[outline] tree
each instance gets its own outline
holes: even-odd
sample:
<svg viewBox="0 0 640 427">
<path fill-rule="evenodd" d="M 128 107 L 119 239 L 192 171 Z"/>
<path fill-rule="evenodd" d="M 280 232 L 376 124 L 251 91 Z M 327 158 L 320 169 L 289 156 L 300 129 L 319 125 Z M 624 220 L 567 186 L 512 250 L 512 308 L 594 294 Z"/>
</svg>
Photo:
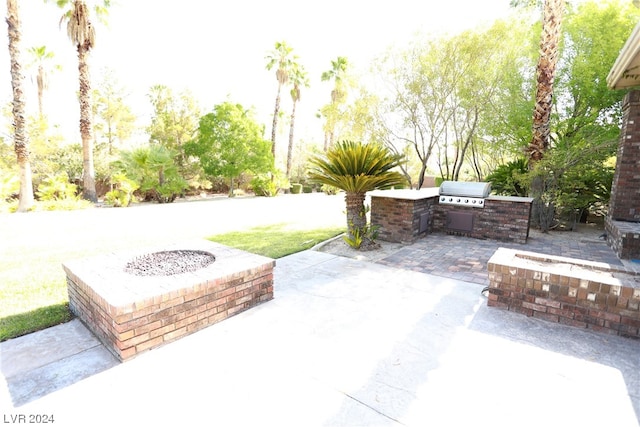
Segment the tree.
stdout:
<svg viewBox="0 0 640 427">
<path fill-rule="evenodd" d="M 454 60 L 450 61 L 454 52 L 450 52 L 446 47 L 453 47 L 452 43 L 445 43 L 441 50 L 441 43 L 446 40 L 431 40 L 419 43 L 396 56 L 389 57 L 381 64 L 390 68 L 380 73 L 389 77 L 387 82 L 391 88 L 391 96 L 385 106 L 384 127 L 388 134 L 384 139 L 397 152 L 403 152 L 401 145 L 408 144 L 413 148 L 420 162 L 420 169 L 416 188 L 421 189 L 429 162 L 441 141 L 446 141 L 447 127 L 453 112 L 448 104 L 454 88 L 448 79 L 456 74 L 457 64 Z"/>
<path fill-rule="evenodd" d="M 175 96 L 169 87 L 162 85 L 153 85 L 148 95 L 154 111 L 151 123 L 147 129 L 151 144 L 160 145 L 176 153 L 176 162 L 182 176 L 189 180 L 196 179 L 200 172 L 189 160 L 185 150 L 185 144 L 193 139 L 197 132 L 200 113 L 200 108 L 190 92 L 185 91 Z"/>
<path fill-rule="evenodd" d="M 185 145 L 185 153 L 197 157 L 206 175 L 213 177 L 222 176 L 230 181 L 230 196 L 234 196 L 234 180 L 242 174 L 247 172 L 257 174 L 272 172 L 274 167 L 273 157 L 270 151 L 270 143 L 262 138 L 263 129 L 255 120 L 251 112 L 245 109 L 239 104 L 225 102 L 215 106 L 212 112 L 207 114 L 200 119 L 198 131 L 196 138 Z"/>
<path fill-rule="evenodd" d="M 329 149 L 324 156 L 315 156 L 310 159 L 309 179 L 313 182 L 333 186 L 345 191 L 347 226 L 347 242 L 351 242 L 354 247 L 359 248 L 363 244 L 367 246 L 373 242 L 372 236 L 368 236 L 367 218 L 364 203 L 366 193 L 375 189 L 383 189 L 406 184 L 406 180 L 399 172 L 391 170 L 399 165 L 402 159 L 380 144 L 365 144 L 348 141 L 342 141 Z"/>
<path fill-rule="evenodd" d="M 600 158 L 614 155 L 615 143 L 619 130 L 621 91 L 612 91 L 607 88 L 605 78 L 625 41 L 638 19 L 638 11 L 627 1 L 590 1 L 577 4 L 549 0 L 544 3 L 542 33 L 535 77 L 535 100 L 533 119 L 533 135 L 523 147 L 530 160 L 529 165 L 531 172 L 529 192 L 534 198 L 531 221 L 544 232 L 548 231 L 556 217 L 566 208 L 568 200 L 574 197 L 565 191 L 573 191 L 567 183 L 566 176 L 576 180 L 573 184 L 576 190 L 584 186 L 589 176 L 605 176 L 609 171 Z M 553 158 L 539 167 L 535 164 L 541 162 L 547 154 Z M 591 154 L 593 158 L 577 155 L 575 149 Z M 580 208 L 582 209 L 594 204 L 590 201 Z M 558 154 L 551 151 L 564 146 Z M 564 31 L 559 32 L 560 20 Z M 584 200 L 596 200 L 593 198 L 580 198 Z M 569 152 L 571 161 L 566 160 Z M 602 202 L 600 195 L 598 203 Z"/>
<path fill-rule="evenodd" d="M 93 155 L 92 127 L 91 120 L 92 111 L 91 104 L 91 83 L 90 79 L 88 57 L 95 44 L 96 35 L 94 26 L 91 20 L 90 11 L 85 1 L 81 0 L 56 0 L 56 4 L 61 8 L 66 9 L 61 19 L 61 23 L 66 22 L 67 34 L 71 42 L 76 48 L 78 56 L 79 86 L 80 122 L 80 132 L 82 141 L 83 155 L 83 198 L 93 202 L 97 201 Z M 103 0 L 101 5 L 96 5 L 93 10 L 98 17 L 106 15 L 111 0 Z"/>
<path fill-rule="evenodd" d="M 26 133 L 25 106 L 23 87 L 24 77 L 22 73 L 21 54 L 21 25 L 18 2 L 17 0 L 7 0 L 7 16 L 6 20 L 8 28 L 11 80 L 13 92 L 13 101 L 12 105 L 14 136 L 14 147 L 20 172 L 20 187 L 18 212 L 25 212 L 31 209 L 34 203 L 31 170 L 29 155 L 29 145 Z"/>
<path fill-rule="evenodd" d="M 380 137 L 394 152 L 402 153 L 408 145 L 415 154 L 419 165 L 416 188 L 422 187 L 427 169 L 435 164 L 443 178 L 457 180 L 468 174 L 479 180 L 490 170 L 490 166 L 501 149 L 490 136 L 487 129 L 498 121 L 504 121 L 505 115 L 494 114 L 496 109 L 501 107 L 502 98 L 510 92 L 504 89 L 506 82 L 518 84 L 514 75 L 519 75 L 522 67 L 521 57 L 527 55 L 528 51 L 521 53 L 524 34 L 519 21 L 509 22 L 496 21 L 489 29 L 469 30 L 457 35 L 418 40 L 406 50 L 392 53 L 381 62 L 378 75 L 382 76 L 390 90 L 389 96 L 381 104 L 378 125 Z"/>
<path fill-rule="evenodd" d="M 576 10 L 570 10 L 563 23 L 563 47 L 557 69 L 555 87 L 556 111 L 552 130 L 556 144 L 568 139 L 577 144 L 587 141 L 592 145 L 607 143 L 618 138 L 621 115 L 621 103 L 626 91 L 622 90 L 615 91 L 608 89 L 605 78 L 632 30 L 640 18 L 640 12 L 627 1 L 616 1 L 600 2 L 590 1 L 579 5 Z M 616 154 L 611 150 L 610 155 Z"/>
<path fill-rule="evenodd" d="M 528 149 L 530 169 L 538 161 L 542 159 L 544 152 L 549 146 L 550 122 L 553 100 L 553 86 L 559 54 L 560 31 L 564 6 L 564 0 L 544 0 L 542 30 L 540 42 L 540 54 L 536 70 L 536 91 L 533 115 L 533 136 Z"/>
<path fill-rule="evenodd" d="M 330 69 L 322 73 L 321 77 L 321 81 L 325 82 L 329 82 L 333 81 L 333 87 L 331 93 L 331 102 L 320 111 L 325 118 L 325 134 L 324 149 L 325 151 L 333 145 L 335 137 L 335 129 L 336 123 L 340 115 L 339 106 L 346 101 L 347 93 L 347 84 L 346 80 L 348 65 L 348 61 L 346 57 L 338 56 L 336 60 L 332 60 Z"/>
<path fill-rule="evenodd" d="M 142 193 L 145 200 L 154 200 L 160 203 L 171 203 L 188 187 L 188 183 L 179 175 L 174 159 L 174 153 L 165 147 L 153 145 L 128 151 L 123 151 L 120 155 L 120 160 L 115 163 L 116 168 L 123 174 L 137 185 Z"/>
<path fill-rule="evenodd" d="M 36 79 L 39 113 L 40 117 L 44 116 L 43 102 L 44 92 L 48 87 L 48 81 L 49 75 L 52 70 L 59 70 L 61 65 L 53 64 L 54 53 L 50 51 L 47 51 L 46 46 L 39 46 L 37 47 L 31 47 L 28 51 L 32 57 L 32 66 L 37 66 Z"/>
<path fill-rule="evenodd" d="M 532 172 L 532 195 L 541 194 L 537 219 L 542 230 L 546 232 L 554 219 L 568 220 L 572 224 L 587 211 L 598 211 L 608 202 L 612 169 L 608 159 L 614 158 L 619 136 L 619 124 L 621 120 L 621 104 L 625 91 L 611 91 L 607 86 L 605 78 L 630 33 L 640 17 L 639 11 L 628 2 L 620 1 L 597 2 L 589 1 L 569 10 L 563 22 L 562 47 L 554 84 L 555 109 L 552 116 L 550 144 L 544 156 L 550 158 Z"/>
<path fill-rule="evenodd" d="M 132 112 L 130 107 L 125 103 L 126 94 L 124 88 L 120 86 L 112 70 L 104 70 L 103 77 L 99 83 L 97 89 L 93 91 L 94 129 L 94 134 L 97 142 L 99 142 L 98 136 L 101 135 L 106 146 L 108 156 L 114 155 L 116 145 L 122 145 L 131 135 L 133 131 L 136 118 Z"/>
<path fill-rule="evenodd" d="M 271 150 L 273 156 L 275 159 L 276 147 L 276 142 L 277 126 L 280 108 L 281 91 L 282 87 L 288 83 L 292 67 L 295 62 L 296 58 L 293 54 L 293 50 L 285 41 L 275 42 L 275 48 L 266 57 L 267 62 L 266 69 L 270 70 L 276 67 L 276 77 L 278 84 L 277 93 L 275 103 L 272 127 L 271 141 L 272 145 Z"/>
<path fill-rule="evenodd" d="M 290 125 L 289 140 L 287 152 L 286 177 L 290 178 L 291 174 L 292 160 L 294 141 L 294 136 L 295 116 L 297 103 L 300 101 L 301 93 L 301 87 L 309 87 L 309 81 L 304 67 L 296 63 L 295 63 L 292 68 L 290 79 L 291 79 L 292 87 L 290 94 L 293 102 L 292 110 L 290 118 Z"/>
<path fill-rule="evenodd" d="M 532 126 L 532 138 L 527 150 L 529 168 L 533 171 L 537 164 L 543 157 L 550 144 L 550 124 L 553 102 L 553 88 L 558 58 L 561 23 L 564 5 L 564 0 L 545 0 L 543 10 L 542 29 L 538 62 L 536 69 L 536 87 Z M 532 206 L 532 216 L 533 224 L 539 227 L 542 232 L 548 232 L 553 217 L 554 205 L 542 199 L 545 191 L 545 177 L 537 174 L 531 182 L 530 193 L 534 200 Z"/>
<path fill-rule="evenodd" d="M 563 29 L 553 88 L 553 106 L 550 116 L 549 140 L 543 158 L 530 167 L 530 175 L 527 179 L 529 195 L 537 196 L 531 222 L 545 231 L 561 216 L 572 215 L 577 211 L 598 211 L 607 200 L 606 186 L 602 184 L 610 172 L 610 160 L 615 154 L 621 117 L 620 104 L 625 92 L 608 90 L 605 79 L 621 48 L 640 17 L 640 13 L 630 2 L 623 0 L 583 2 L 574 7 L 569 3 L 562 22 Z M 532 64 L 523 66 L 520 75 L 510 73 L 503 89 L 502 101 L 493 105 L 496 113 L 493 117 L 493 125 L 486 123 L 483 127 L 499 145 L 510 147 L 511 156 L 500 163 L 506 163 L 525 152 L 530 154 L 531 131 L 522 134 L 526 122 L 531 123 L 531 113 L 537 84 L 535 62 L 540 54 L 534 54 Z M 536 46 L 540 41 L 539 37 L 533 41 Z M 522 102 L 525 95 L 530 99 Z"/>
</svg>

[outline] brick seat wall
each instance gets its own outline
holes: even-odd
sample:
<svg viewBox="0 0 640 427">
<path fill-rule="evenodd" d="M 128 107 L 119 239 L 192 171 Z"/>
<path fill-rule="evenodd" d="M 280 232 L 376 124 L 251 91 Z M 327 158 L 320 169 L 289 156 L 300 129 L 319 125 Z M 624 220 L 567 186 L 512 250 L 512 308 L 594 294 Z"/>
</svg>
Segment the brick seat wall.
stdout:
<svg viewBox="0 0 640 427">
<path fill-rule="evenodd" d="M 503 248 L 499 248 L 488 262 L 489 286 L 488 306 L 501 308 L 553 322 L 629 337 L 640 338 L 640 290 L 637 286 L 638 276 L 631 273 L 614 272 L 614 278 L 606 274 L 596 274 L 596 271 L 607 271 L 607 264 L 534 253 Z M 562 264 L 561 266 L 546 265 L 538 260 L 547 260 Z M 577 272 L 568 268 L 567 264 L 582 266 Z M 532 257 L 534 261 L 529 263 L 526 258 L 521 258 L 517 256 Z"/>
</svg>

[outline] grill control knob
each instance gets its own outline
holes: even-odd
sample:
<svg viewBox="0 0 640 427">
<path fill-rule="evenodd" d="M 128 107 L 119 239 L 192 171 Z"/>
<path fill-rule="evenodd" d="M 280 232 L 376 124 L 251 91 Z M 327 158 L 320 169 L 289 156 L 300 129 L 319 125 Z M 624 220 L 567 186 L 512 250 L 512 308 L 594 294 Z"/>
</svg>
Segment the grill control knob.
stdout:
<svg viewBox="0 0 640 427">
<path fill-rule="evenodd" d="M 469 199 L 465 199 L 464 201 L 465 203 L 469 203 Z"/>
<path fill-rule="evenodd" d="M 474 198 L 474 200 L 472 200 L 472 204 L 475 204 L 477 202 Z"/>
<path fill-rule="evenodd" d="M 446 198 L 445 197 L 441 197 L 440 200 L 441 202 L 445 202 L 446 200 Z"/>
<path fill-rule="evenodd" d="M 482 205 L 484 202 L 483 200 L 479 200 L 478 203 Z"/>
<path fill-rule="evenodd" d="M 449 200 L 449 202 L 453 202 L 453 198 L 450 197 Z"/>
<path fill-rule="evenodd" d="M 456 201 L 458 203 L 460 203 L 461 199 L 458 198 Z"/>
</svg>

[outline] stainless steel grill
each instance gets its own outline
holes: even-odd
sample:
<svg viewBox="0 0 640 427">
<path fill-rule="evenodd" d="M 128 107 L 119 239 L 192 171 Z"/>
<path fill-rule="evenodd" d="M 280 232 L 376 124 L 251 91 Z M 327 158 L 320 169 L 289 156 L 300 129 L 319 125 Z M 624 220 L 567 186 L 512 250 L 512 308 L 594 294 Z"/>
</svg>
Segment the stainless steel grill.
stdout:
<svg viewBox="0 0 640 427">
<path fill-rule="evenodd" d="M 491 189 L 491 184 L 487 182 L 471 182 L 449 181 L 444 181 L 439 188 L 439 203 L 446 204 L 466 206 L 480 208 L 484 208 L 484 199 L 489 196 Z"/>
</svg>

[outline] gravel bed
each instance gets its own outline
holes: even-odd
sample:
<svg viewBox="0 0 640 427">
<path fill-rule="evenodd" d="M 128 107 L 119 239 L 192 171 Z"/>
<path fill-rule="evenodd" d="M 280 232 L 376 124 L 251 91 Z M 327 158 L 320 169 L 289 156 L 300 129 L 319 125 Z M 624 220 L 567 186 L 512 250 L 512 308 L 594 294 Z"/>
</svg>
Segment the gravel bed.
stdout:
<svg viewBox="0 0 640 427">
<path fill-rule="evenodd" d="M 167 276 L 195 271 L 205 267 L 211 264 L 215 261 L 215 256 L 209 252 L 196 250 L 173 250 L 156 252 L 138 257 L 126 264 L 124 271 L 130 274 L 138 276 Z"/>
</svg>

